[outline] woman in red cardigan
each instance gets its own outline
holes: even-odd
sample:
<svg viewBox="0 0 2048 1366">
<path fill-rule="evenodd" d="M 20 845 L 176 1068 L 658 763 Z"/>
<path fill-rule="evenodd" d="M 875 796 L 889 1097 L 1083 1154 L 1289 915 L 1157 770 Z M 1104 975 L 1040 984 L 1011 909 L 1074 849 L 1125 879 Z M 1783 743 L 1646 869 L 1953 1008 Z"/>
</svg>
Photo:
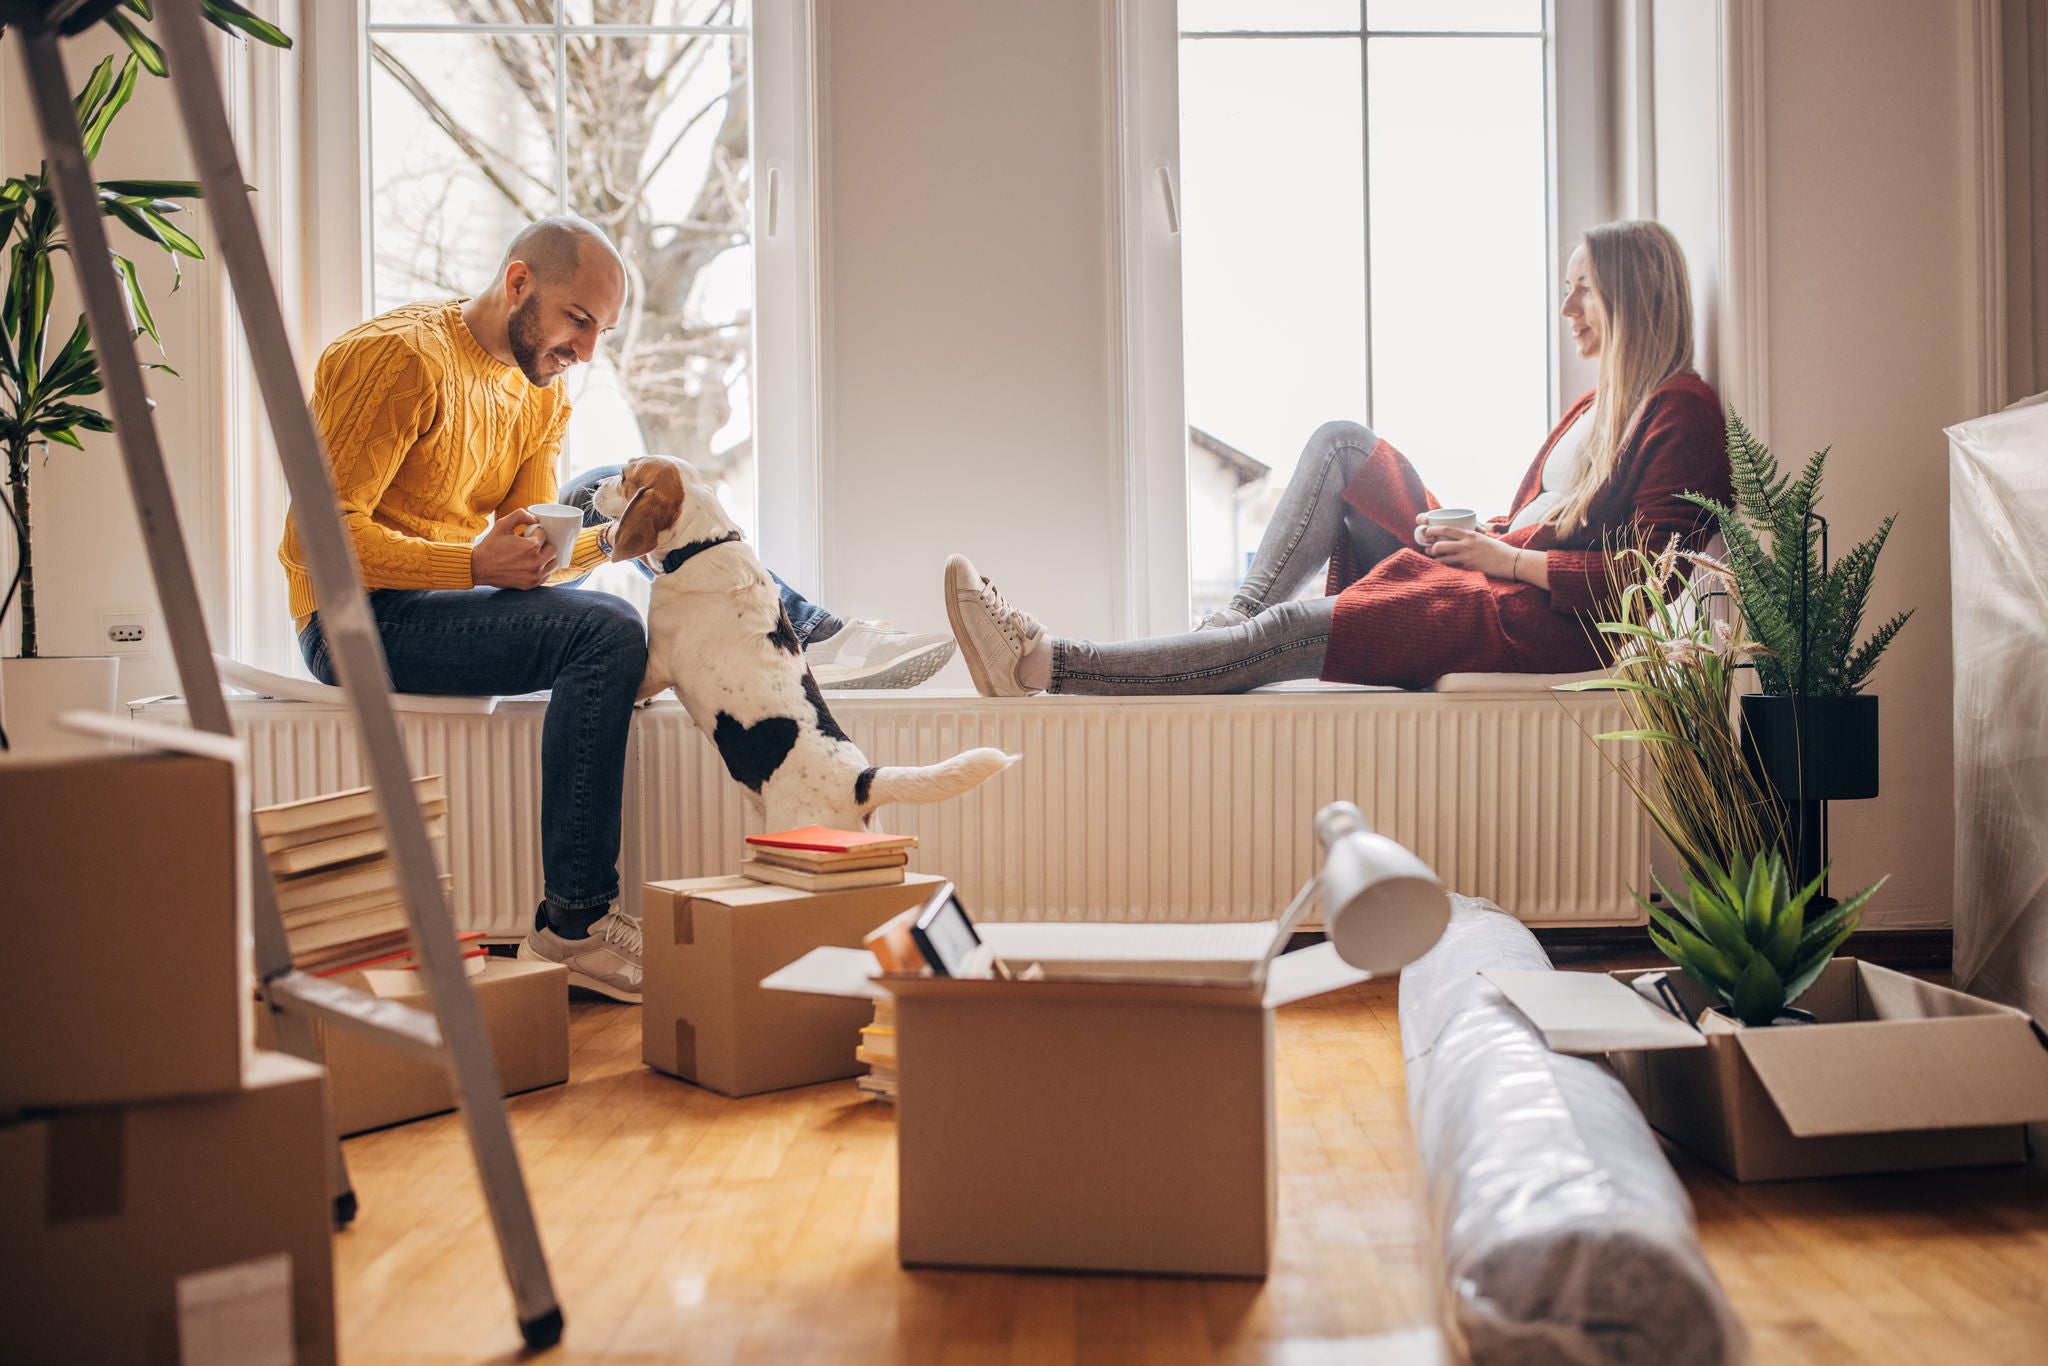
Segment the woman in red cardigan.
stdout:
<svg viewBox="0 0 2048 1366">
<path fill-rule="evenodd" d="M 1563 308 L 1581 357 L 1599 359 L 1598 386 L 1569 409 L 1541 447 L 1507 514 L 1473 529 L 1427 527 L 1425 513 L 1438 506 L 1404 457 L 1361 425 L 1331 422 L 1311 438 L 1232 605 L 1187 634 L 1109 644 L 1054 638 L 956 554 L 946 564 L 946 602 L 963 658 L 983 695 L 1230 693 L 1292 678 L 1421 688 L 1452 672 L 1573 673 L 1604 663 L 1592 621 L 1608 594 L 1610 548 L 1633 542 L 1662 546 L 1674 533 L 1696 546 L 1709 531 L 1708 516 L 1680 495 L 1695 492 L 1733 501 L 1722 414 L 1715 393 L 1694 371 L 1689 283 L 1681 248 L 1662 225 L 1638 220 L 1590 228 L 1568 260 Z M 1327 562 L 1326 597 L 1293 598 Z"/>
</svg>

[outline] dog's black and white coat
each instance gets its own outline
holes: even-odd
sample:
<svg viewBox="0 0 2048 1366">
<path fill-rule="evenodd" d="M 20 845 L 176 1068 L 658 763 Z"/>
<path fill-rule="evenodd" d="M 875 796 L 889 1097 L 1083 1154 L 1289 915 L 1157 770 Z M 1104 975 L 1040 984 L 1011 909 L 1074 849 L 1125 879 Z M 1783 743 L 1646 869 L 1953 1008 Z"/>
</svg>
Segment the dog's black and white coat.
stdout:
<svg viewBox="0 0 2048 1366">
<path fill-rule="evenodd" d="M 770 831 L 817 825 L 840 830 L 863 830 L 874 810 L 890 802 L 935 803 L 967 792 L 1016 761 L 993 747 L 975 749 L 926 767 L 874 767 L 833 718 L 805 661 L 802 646 L 781 604 L 776 585 L 692 465 L 654 455 L 634 461 L 617 477 L 598 486 L 593 502 L 599 512 L 617 521 L 612 560 L 644 559 L 657 572 L 648 613 L 649 661 L 639 694 L 643 701 L 671 687 L 696 723 L 714 741 L 732 778 L 745 788 Z"/>
</svg>

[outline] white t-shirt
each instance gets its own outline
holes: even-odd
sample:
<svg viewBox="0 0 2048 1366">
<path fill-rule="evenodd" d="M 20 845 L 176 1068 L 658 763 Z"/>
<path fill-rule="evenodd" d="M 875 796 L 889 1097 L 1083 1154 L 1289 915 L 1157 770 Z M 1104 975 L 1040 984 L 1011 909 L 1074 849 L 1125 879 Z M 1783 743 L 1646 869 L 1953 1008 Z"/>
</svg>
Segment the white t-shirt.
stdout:
<svg viewBox="0 0 2048 1366">
<path fill-rule="evenodd" d="M 1508 529 L 1514 531 L 1543 522 L 1559 501 L 1562 493 L 1576 479 L 1583 461 L 1583 444 L 1588 433 L 1590 405 L 1574 421 L 1553 446 L 1544 464 L 1540 491 L 1512 520 Z"/>
</svg>

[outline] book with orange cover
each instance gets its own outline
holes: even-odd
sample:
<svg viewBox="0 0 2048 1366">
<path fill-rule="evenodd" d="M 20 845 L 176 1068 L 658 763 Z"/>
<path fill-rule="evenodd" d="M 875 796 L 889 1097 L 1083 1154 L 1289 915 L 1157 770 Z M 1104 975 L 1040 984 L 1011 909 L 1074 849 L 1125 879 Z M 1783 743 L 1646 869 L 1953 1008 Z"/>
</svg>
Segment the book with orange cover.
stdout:
<svg viewBox="0 0 2048 1366">
<path fill-rule="evenodd" d="M 817 826 L 811 826 L 793 830 L 746 836 L 746 844 L 758 847 L 818 851 L 828 853 L 873 853 L 916 848 L 916 837 L 881 833 L 839 831 Z"/>
</svg>

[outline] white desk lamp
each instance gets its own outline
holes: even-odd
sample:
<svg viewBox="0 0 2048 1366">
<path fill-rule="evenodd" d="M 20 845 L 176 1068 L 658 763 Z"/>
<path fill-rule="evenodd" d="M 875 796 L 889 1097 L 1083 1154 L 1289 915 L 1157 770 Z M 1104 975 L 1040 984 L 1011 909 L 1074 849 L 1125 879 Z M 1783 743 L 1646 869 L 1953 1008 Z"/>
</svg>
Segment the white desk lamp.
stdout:
<svg viewBox="0 0 2048 1366">
<path fill-rule="evenodd" d="M 1370 829 L 1357 805 L 1340 800 L 1322 808 L 1315 821 L 1316 834 L 1325 849 L 1323 865 L 1312 886 L 1320 885 L 1325 933 L 1340 958 L 1352 966 L 1379 975 L 1391 975 L 1423 955 L 1439 940 L 1449 920 L 1450 900 L 1437 875 L 1411 851 Z"/>
</svg>

